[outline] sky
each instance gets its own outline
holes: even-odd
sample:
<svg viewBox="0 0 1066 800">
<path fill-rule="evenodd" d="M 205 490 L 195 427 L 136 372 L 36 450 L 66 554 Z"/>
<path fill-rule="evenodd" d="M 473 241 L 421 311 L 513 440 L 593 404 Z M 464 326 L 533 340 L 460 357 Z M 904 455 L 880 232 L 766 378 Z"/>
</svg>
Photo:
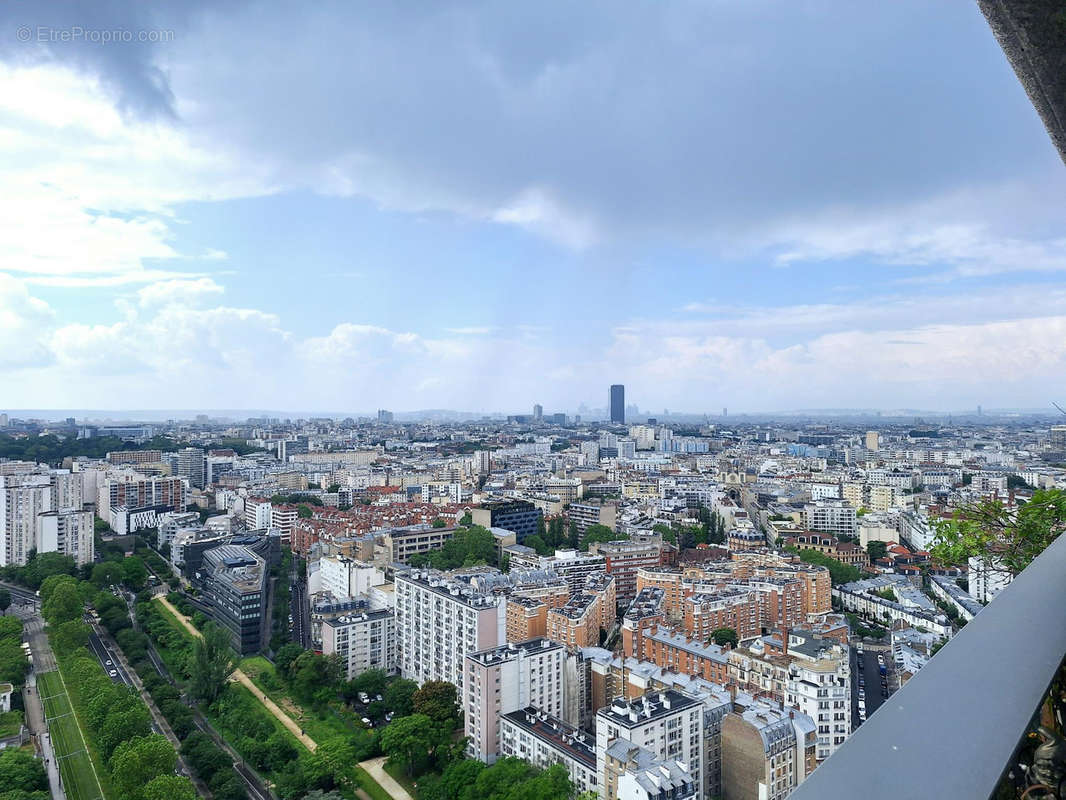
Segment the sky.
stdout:
<svg viewBox="0 0 1066 800">
<path fill-rule="evenodd" d="M 608 384 L 625 383 L 628 402 L 650 411 L 766 411 L 811 408 L 906 408 L 1047 407 L 1066 398 L 1066 170 L 975 4 L 967 0 L 862 0 L 492 3 L 78 2 L 0 4 L 0 403 L 9 408 L 255 408 L 364 411 L 376 408 L 527 412 L 537 402 L 548 412 L 605 406 Z"/>
</svg>

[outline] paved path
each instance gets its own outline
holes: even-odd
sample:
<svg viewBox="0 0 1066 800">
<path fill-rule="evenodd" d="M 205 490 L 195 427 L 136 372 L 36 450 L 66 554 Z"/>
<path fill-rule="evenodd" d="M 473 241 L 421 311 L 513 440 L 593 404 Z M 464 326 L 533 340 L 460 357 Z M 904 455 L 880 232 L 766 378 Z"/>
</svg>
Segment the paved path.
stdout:
<svg viewBox="0 0 1066 800">
<path fill-rule="evenodd" d="M 26 724 L 31 733 L 35 735 L 37 744 L 45 764 L 51 792 L 52 800 L 65 800 L 65 795 L 62 786 L 55 756 L 47 730 L 42 703 L 36 687 L 36 673 L 30 673 L 23 693 L 26 716 Z"/>
<path fill-rule="evenodd" d="M 317 743 L 301 729 L 301 727 L 270 698 L 264 694 L 242 670 L 236 669 L 231 676 L 231 680 L 241 683 L 306 747 L 313 752 L 317 747 Z M 198 638 L 202 638 L 201 634 L 175 606 L 168 601 L 166 597 L 159 595 L 156 599 L 164 605 L 192 635 Z"/>
<path fill-rule="evenodd" d="M 390 775 L 384 770 L 385 756 L 360 762 L 359 766 L 366 770 L 394 800 L 414 800 L 410 794 Z"/>
</svg>

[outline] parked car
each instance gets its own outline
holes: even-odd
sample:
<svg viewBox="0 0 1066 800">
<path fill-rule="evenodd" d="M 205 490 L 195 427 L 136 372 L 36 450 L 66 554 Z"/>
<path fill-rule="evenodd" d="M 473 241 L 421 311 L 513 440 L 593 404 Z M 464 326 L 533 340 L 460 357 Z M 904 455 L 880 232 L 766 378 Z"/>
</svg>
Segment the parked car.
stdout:
<svg viewBox="0 0 1066 800">
<path fill-rule="evenodd" d="M 113 666 L 112 661 L 109 659 L 105 661 L 106 666 L 111 667 L 109 666 Z"/>
<path fill-rule="evenodd" d="M 358 692 L 358 698 L 361 703 L 366 704 L 370 702 L 370 699 L 367 693 L 363 692 Z"/>
<path fill-rule="evenodd" d="M 108 673 L 110 677 L 115 678 L 118 674 L 116 670 L 112 669 L 108 671 Z"/>
</svg>

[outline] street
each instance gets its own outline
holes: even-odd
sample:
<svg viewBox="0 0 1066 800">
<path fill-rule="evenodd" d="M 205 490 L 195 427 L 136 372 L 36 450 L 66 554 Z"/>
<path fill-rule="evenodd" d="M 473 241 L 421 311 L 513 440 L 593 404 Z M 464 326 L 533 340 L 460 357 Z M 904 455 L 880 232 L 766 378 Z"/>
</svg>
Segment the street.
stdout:
<svg viewBox="0 0 1066 800">
<path fill-rule="evenodd" d="M 887 700 L 882 694 L 882 684 L 877 657 L 879 653 L 885 656 L 888 684 L 891 688 L 892 653 L 890 649 L 871 649 L 867 643 L 861 653 L 852 648 L 852 680 L 853 728 L 861 724 L 858 714 L 858 705 L 859 679 L 864 680 L 866 715 L 867 720 Z M 858 668 L 858 660 L 862 659 L 863 669 Z"/>
<path fill-rule="evenodd" d="M 299 556 L 293 555 L 292 566 L 290 573 L 290 587 L 291 591 L 290 604 L 290 614 L 292 619 L 291 632 L 291 640 L 301 645 L 305 649 L 311 649 L 312 643 L 310 620 L 310 611 L 303 572 L 303 563 Z"/>
</svg>

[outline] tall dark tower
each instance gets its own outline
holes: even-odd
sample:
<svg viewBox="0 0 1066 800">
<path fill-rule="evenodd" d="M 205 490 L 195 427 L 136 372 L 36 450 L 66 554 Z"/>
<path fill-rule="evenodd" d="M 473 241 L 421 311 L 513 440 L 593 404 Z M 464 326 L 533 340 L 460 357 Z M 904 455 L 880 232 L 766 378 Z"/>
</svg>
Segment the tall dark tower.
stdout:
<svg viewBox="0 0 1066 800">
<path fill-rule="evenodd" d="M 611 385 L 609 392 L 609 405 L 610 421 L 613 423 L 625 424 L 624 385 Z"/>
</svg>

